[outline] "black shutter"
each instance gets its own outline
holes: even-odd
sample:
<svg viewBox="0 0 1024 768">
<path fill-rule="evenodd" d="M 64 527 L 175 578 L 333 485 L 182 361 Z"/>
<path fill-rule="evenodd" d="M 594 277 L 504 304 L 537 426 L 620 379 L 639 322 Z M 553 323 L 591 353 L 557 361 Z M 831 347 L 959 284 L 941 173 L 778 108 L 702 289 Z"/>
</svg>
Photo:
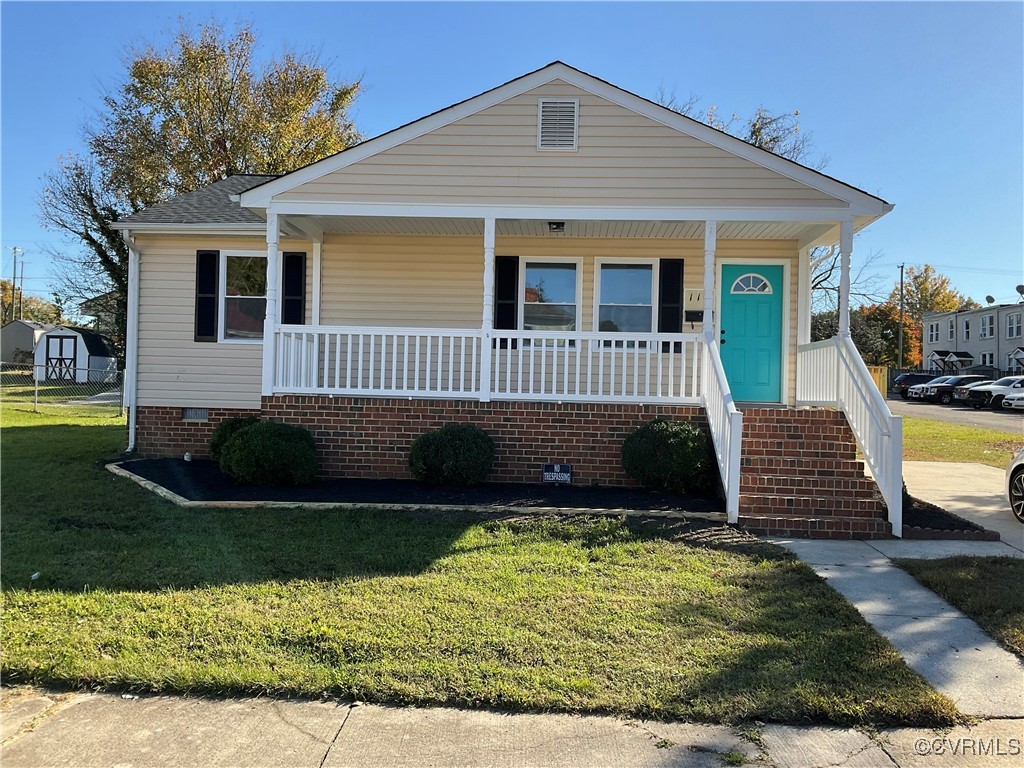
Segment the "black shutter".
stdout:
<svg viewBox="0 0 1024 768">
<path fill-rule="evenodd" d="M 518 328 L 518 286 L 519 258 L 515 256 L 496 256 L 495 261 L 494 313 L 493 321 L 495 330 L 514 330 Z M 502 340 L 502 348 L 507 348 L 507 340 Z"/>
<path fill-rule="evenodd" d="M 284 252 L 283 257 L 283 271 L 282 324 L 293 325 L 305 324 L 306 252 Z"/>
<path fill-rule="evenodd" d="M 197 251 L 196 264 L 196 283 L 194 341 L 199 342 L 216 342 L 218 321 L 218 288 L 220 251 L 212 250 Z"/>
<path fill-rule="evenodd" d="M 684 263 L 682 259 L 661 259 L 659 267 L 658 333 L 681 333 L 683 329 L 684 296 L 683 281 L 683 267 Z M 664 342 L 662 351 L 668 352 L 668 344 Z M 676 343 L 676 351 L 681 351 L 681 343 Z"/>
</svg>

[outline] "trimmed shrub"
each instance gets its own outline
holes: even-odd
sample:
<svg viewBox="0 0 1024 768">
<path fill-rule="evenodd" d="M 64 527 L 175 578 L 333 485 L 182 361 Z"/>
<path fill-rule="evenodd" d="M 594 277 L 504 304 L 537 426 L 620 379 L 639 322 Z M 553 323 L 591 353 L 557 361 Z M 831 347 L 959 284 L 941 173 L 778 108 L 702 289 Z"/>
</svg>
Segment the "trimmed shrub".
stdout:
<svg viewBox="0 0 1024 768">
<path fill-rule="evenodd" d="M 316 455 L 313 437 L 305 428 L 273 422 L 257 421 L 235 432 L 221 449 L 220 464 L 221 470 L 239 482 L 260 485 L 307 485 L 316 478 Z"/>
<path fill-rule="evenodd" d="M 902 507 L 904 512 L 911 511 L 914 507 L 914 500 L 907 488 L 905 481 L 902 481 Z"/>
<path fill-rule="evenodd" d="M 468 486 L 478 484 L 485 479 L 493 464 L 495 449 L 493 439 L 480 428 L 471 424 L 451 424 L 420 436 L 411 447 L 409 458 L 410 468 L 416 478 L 431 485 Z"/>
<path fill-rule="evenodd" d="M 254 424 L 258 423 L 259 419 L 255 416 L 228 418 L 222 421 L 213 429 L 209 445 L 212 459 L 219 462 L 225 444 L 239 431 Z"/>
<path fill-rule="evenodd" d="M 636 428 L 624 441 L 621 452 L 622 465 L 626 473 L 647 488 L 663 491 L 682 493 L 704 489 L 710 485 L 712 468 L 707 437 L 703 431 L 689 423 L 655 419 Z"/>
</svg>

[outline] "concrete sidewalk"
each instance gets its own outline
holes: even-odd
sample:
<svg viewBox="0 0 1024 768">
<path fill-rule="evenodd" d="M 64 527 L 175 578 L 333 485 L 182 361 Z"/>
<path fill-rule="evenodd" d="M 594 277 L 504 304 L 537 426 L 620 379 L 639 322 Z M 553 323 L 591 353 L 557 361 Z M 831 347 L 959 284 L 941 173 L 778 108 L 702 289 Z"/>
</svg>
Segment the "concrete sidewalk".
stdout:
<svg viewBox="0 0 1024 768">
<path fill-rule="evenodd" d="M 1019 765 L 1024 737 L 1024 719 L 992 720 L 942 733 L 919 729 L 893 729 L 870 735 L 852 729 L 766 725 L 746 733 L 724 726 L 643 721 L 606 717 L 387 707 L 333 702 L 259 699 L 217 700 L 161 696 L 124 698 L 115 694 L 53 694 L 27 689 L 4 689 L 2 761 L 5 768 L 94 767 L 144 768 L 168 766 L 286 766 L 298 768 L 339 768 L 343 766 L 389 766 L 407 768 L 456 766 L 584 768 L 655 767 L 718 768 L 743 761 L 779 768 L 815 768 L 839 765 L 849 768 Z"/>
</svg>

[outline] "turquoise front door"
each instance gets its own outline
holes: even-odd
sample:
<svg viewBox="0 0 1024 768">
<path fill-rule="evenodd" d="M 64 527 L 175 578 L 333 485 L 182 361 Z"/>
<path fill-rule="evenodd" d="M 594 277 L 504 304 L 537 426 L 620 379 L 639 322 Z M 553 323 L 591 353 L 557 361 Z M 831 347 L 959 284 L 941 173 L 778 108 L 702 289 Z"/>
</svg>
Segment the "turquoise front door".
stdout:
<svg viewBox="0 0 1024 768">
<path fill-rule="evenodd" d="M 734 399 L 738 401 L 781 403 L 782 343 L 784 279 L 783 266 L 748 264 L 723 264 L 721 286 L 720 352 L 723 365 Z"/>
</svg>

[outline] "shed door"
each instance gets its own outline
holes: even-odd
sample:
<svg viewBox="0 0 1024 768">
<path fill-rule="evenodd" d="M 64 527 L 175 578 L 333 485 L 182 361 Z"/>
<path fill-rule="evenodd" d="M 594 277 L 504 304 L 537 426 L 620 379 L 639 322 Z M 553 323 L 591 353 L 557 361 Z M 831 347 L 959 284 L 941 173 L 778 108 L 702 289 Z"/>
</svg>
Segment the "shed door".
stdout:
<svg viewBox="0 0 1024 768">
<path fill-rule="evenodd" d="M 46 381 L 74 381 L 78 339 L 74 336 L 47 336 L 46 341 Z"/>
<path fill-rule="evenodd" d="M 734 399 L 738 401 L 781 403 L 783 276 L 783 266 L 725 264 L 722 269 L 721 320 L 721 357 Z"/>
</svg>

